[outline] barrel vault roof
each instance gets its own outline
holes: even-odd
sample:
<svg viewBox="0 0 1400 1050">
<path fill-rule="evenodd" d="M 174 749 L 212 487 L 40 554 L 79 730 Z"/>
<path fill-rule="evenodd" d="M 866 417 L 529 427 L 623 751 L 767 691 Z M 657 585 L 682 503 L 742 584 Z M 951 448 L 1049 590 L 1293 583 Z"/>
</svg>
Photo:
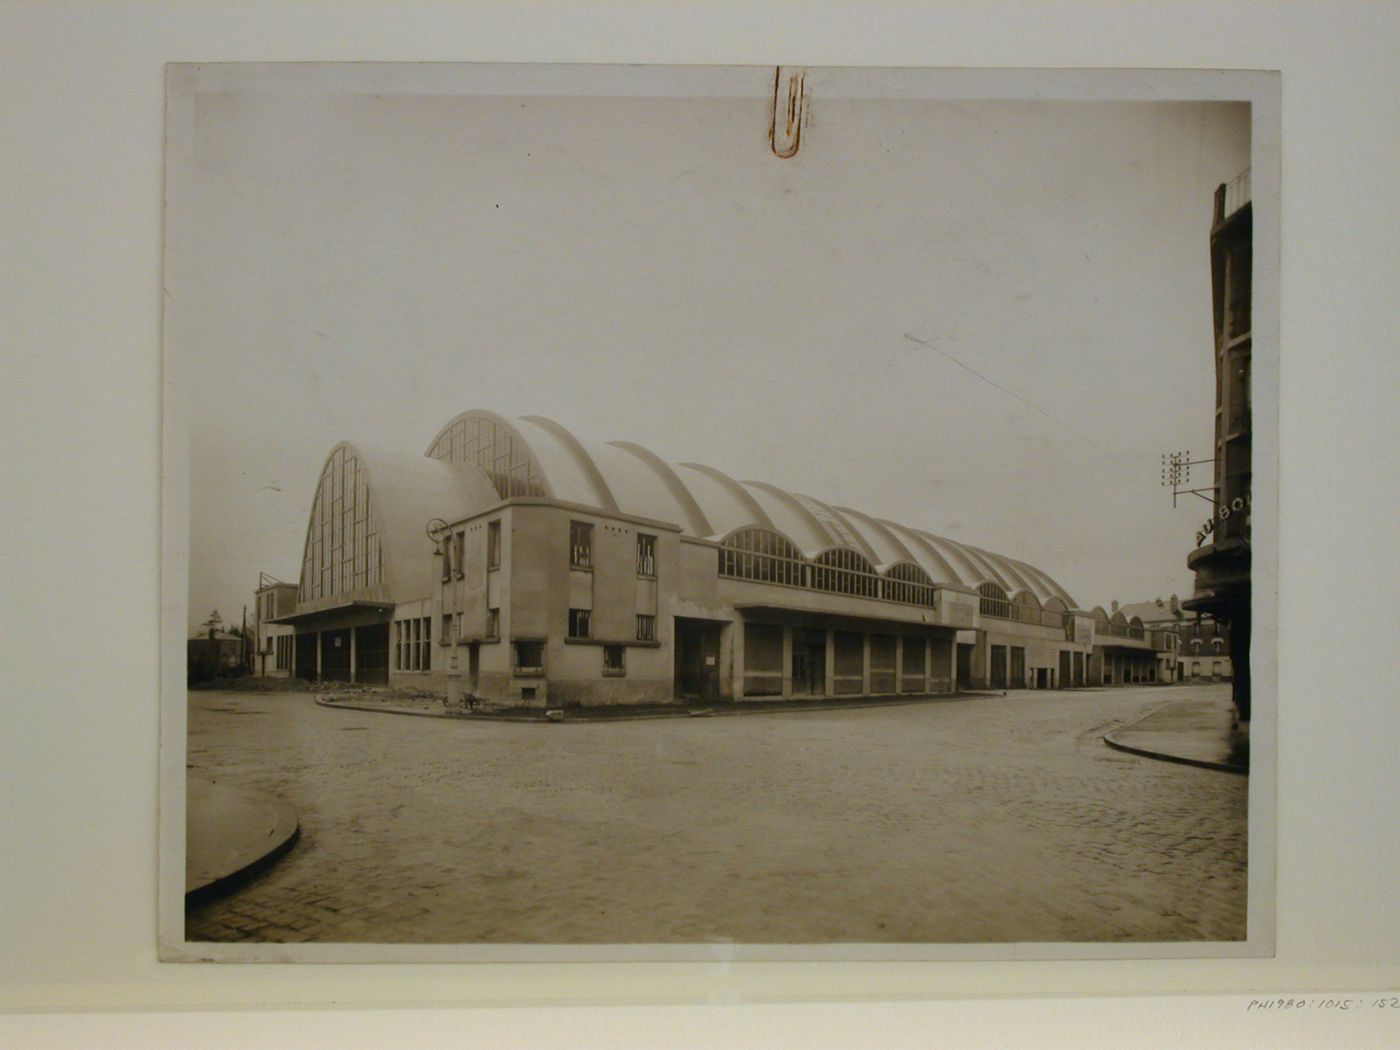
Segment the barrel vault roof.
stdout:
<svg viewBox="0 0 1400 1050">
<path fill-rule="evenodd" d="M 500 497 L 533 493 L 604 510 L 674 523 L 687 535 L 718 541 L 741 528 L 762 528 L 782 533 L 809 558 L 833 548 L 855 549 L 882 571 L 902 562 L 919 566 L 936 582 L 974 587 L 992 581 L 1010 593 L 1029 592 L 1041 603 L 1055 597 L 1073 609 L 1075 601 L 1050 575 L 1022 561 L 785 490 L 763 482 L 738 480 L 702 464 L 668 464 L 643 447 L 629 442 L 585 443 L 554 421 L 538 416 L 509 418 L 478 409 L 458 415 L 441 429 L 427 450 L 428 457 L 477 467 L 495 485 Z"/>
</svg>

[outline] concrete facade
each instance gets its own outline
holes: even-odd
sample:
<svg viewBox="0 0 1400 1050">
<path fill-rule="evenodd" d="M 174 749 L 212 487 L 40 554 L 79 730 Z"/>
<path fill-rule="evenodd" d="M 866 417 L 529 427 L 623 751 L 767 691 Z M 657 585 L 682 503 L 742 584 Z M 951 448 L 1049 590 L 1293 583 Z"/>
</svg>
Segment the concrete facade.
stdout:
<svg viewBox="0 0 1400 1050">
<path fill-rule="evenodd" d="M 299 588 L 297 584 L 286 583 L 268 578 L 255 590 L 253 627 L 254 639 L 252 674 L 263 677 L 290 678 L 293 673 L 294 631 L 290 625 L 274 622 L 280 617 L 295 612 Z"/>
<path fill-rule="evenodd" d="M 961 688 L 1053 688 L 1156 680 L 1153 634 L 1096 610 L 1085 613 L 1049 575 L 1023 562 L 756 482 L 739 482 L 700 464 L 668 465 L 635 444 L 586 445 L 552 421 L 468 412 L 448 423 L 422 458 L 386 453 L 344 443 L 331 450 L 314 502 L 294 608 L 268 620 L 295 635 L 294 671 L 302 677 L 416 688 L 511 705 L 555 706 L 946 693 Z"/>
</svg>

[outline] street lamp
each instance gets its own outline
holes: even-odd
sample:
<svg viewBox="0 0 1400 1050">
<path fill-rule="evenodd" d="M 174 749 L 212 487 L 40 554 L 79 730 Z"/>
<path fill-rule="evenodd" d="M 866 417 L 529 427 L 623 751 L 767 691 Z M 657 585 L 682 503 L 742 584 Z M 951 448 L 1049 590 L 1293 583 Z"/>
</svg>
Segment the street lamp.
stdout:
<svg viewBox="0 0 1400 1050">
<path fill-rule="evenodd" d="M 448 707 L 457 707 L 460 703 L 460 678 L 458 664 L 456 616 L 444 614 L 443 618 L 446 622 L 446 638 L 449 650 L 447 677 L 447 694 L 446 703 Z M 434 555 L 445 558 L 449 557 L 448 544 L 451 538 L 451 530 L 443 519 L 435 517 L 428 522 L 425 531 L 435 545 Z M 448 575 L 445 571 L 439 576 L 442 581 L 447 580 Z M 439 589 L 445 599 L 446 587 Z M 444 605 L 445 601 L 440 603 L 440 608 Z"/>
</svg>

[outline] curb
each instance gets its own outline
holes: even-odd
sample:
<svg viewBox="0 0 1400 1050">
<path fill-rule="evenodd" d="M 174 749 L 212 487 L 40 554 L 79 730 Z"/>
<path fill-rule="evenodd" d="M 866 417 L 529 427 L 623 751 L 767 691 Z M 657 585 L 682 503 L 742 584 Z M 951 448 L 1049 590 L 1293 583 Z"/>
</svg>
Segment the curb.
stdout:
<svg viewBox="0 0 1400 1050">
<path fill-rule="evenodd" d="M 299 822 L 290 835 L 275 848 L 242 868 L 185 893 L 186 908 L 201 905 L 217 897 L 233 891 L 272 865 L 292 849 L 299 840 L 301 830 Z"/>
<path fill-rule="evenodd" d="M 1109 748 L 1126 753 L 1157 760 L 1240 775 L 1248 775 L 1249 771 L 1248 767 L 1232 763 L 1193 758 L 1122 743 L 1114 738 L 1117 734 L 1126 732 L 1169 706 L 1169 703 L 1153 709 L 1127 725 L 1114 730 L 1101 737 L 1103 743 Z"/>
<path fill-rule="evenodd" d="M 283 828 L 283 835 L 273 847 L 252 857 L 239 867 L 222 873 L 186 890 L 184 897 L 187 907 L 196 906 L 229 892 L 259 874 L 289 852 L 298 841 L 301 831 L 299 816 L 294 808 L 283 799 L 262 793 L 235 788 L 225 788 L 225 797 L 231 794 L 245 801 L 253 801 L 269 808 Z M 216 782 L 209 780 L 208 785 L 216 787 Z"/>
<path fill-rule="evenodd" d="M 777 707 L 771 709 L 753 708 L 733 709 L 679 706 L 674 709 L 599 716 L 583 716 L 567 717 L 557 722 L 547 717 L 544 708 L 537 714 L 483 714 L 479 713 L 420 710 L 382 705 L 338 702 L 321 695 L 314 695 L 315 704 L 326 708 L 459 721 L 542 724 L 596 724 L 612 722 L 700 717 L 767 716 L 818 711 L 844 711 L 965 701 L 999 695 L 991 693 L 963 693 L 851 704 L 813 702 L 809 705 Z"/>
</svg>

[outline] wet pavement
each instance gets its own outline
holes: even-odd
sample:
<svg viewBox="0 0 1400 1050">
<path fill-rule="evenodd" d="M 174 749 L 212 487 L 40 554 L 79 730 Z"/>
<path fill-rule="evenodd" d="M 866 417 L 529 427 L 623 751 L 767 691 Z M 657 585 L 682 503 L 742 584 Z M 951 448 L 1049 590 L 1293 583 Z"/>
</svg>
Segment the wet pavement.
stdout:
<svg viewBox="0 0 1400 1050">
<path fill-rule="evenodd" d="M 299 813 L 302 837 L 290 852 L 237 891 L 190 909 L 187 934 L 194 940 L 480 943 L 1164 941 L 1241 939 L 1245 932 L 1247 778 L 1115 752 L 1101 738 L 1170 703 L 1227 700 L 1228 685 L 1028 692 L 907 706 L 797 712 L 767 717 L 693 718 L 545 725 L 403 717 L 324 707 L 303 694 L 191 693 L 189 762 L 195 774 L 285 799 Z"/>
</svg>

